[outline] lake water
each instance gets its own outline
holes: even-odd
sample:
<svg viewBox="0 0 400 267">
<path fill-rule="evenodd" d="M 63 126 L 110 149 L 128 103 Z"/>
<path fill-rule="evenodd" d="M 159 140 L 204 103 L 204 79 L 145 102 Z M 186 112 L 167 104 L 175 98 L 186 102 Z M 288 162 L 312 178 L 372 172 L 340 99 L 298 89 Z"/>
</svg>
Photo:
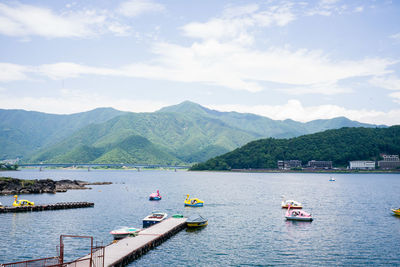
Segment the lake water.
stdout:
<svg viewBox="0 0 400 267">
<path fill-rule="evenodd" d="M 67 201 L 90 201 L 95 203 L 95 208 L 89 208 L 0 215 L 0 263 L 55 256 L 60 234 L 93 236 L 95 240 L 107 244 L 113 241 L 109 231 L 121 226 L 141 227 L 143 218 L 154 210 L 165 211 L 169 214 L 181 213 L 185 215 L 200 214 L 209 219 L 209 225 L 201 230 L 194 231 L 184 230 L 134 262 L 134 266 L 176 266 L 301 265 L 305 266 L 316 265 L 400 265 L 398 254 L 400 246 L 400 218 L 391 214 L 390 208 L 400 207 L 400 174 L 333 174 L 337 182 L 329 182 L 330 174 L 262 173 L 237 173 L 166 171 L 98 171 L 26 170 L 18 172 L 0 172 L 0 176 L 9 176 L 26 179 L 76 179 L 90 181 L 112 181 L 113 185 L 91 186 L 93 190 L 70 190 L 66 193 L 27 195 L 19 196 L 39 204 Z M 314 222 L 290 222 L 285 220 L 284 213 L 280 206 L 282 195 L 303 203 L 304 210 L 313 213 Z M 86 253 L 89 242 L 71 239 L 66 242 L 67 257 L 73 259 Z M 203 208 L 185 208 L 183 202 L 187 194 L 205 201 Z M 158 202 L 148 201 L 148 195 L 158 189 L 164 198 Z M 0 196 L 0 201 L 5 205 L 12 205 L 13 196 Z"/>
</svg>

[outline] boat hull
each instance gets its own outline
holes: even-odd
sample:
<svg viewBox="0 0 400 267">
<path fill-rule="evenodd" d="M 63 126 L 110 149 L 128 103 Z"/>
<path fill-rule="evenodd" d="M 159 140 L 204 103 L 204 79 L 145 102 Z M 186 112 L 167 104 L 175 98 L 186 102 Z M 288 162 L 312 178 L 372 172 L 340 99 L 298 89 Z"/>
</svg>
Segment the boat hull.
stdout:
<svg viewBox="0 0 400 267">
<path fill-rule="evenodd" d="M 202 207 L 203 205 L 203 203 L 189 204 L 185 203 L 185 206 L 194 207 Z"/>
<path fill-rule="evenodd" d="M 192 228 L 197 227 L 201 227 L 206 226 L 208 225 L 208 221 L 204 221 L 206 222 L 187 222 L 187 226 Z"/>
<path fill-rule="evenodd" d="M 396 215 L 400 216 L 400 209 L 396 210 L 392 209 L 392 210 L 394 214 L 395 215 Z"/>
<path fill-rule="evenodd" d="M 143 228 L 147 228 L 155 224 L 161 222 L 157 220 L 151 221 L 153 220 L 143 220 Z"/>
<path fill-rule="evenodd" d="M 114 236 L 113 237 L 115 240 L 124 238 L 128 236 L 136 236 L 140 230 L 135 228 L 127 228 L 129 229 L 123 228 L 125 229 L 120 229 L 111 231 L 110 234 Z"/>
<path fill-rule="evenodd" d="M 287 221 L 288 220 L 295 221 L 313 221 L 313 218 L 311 217 L 299 217 L 295 216 L 297 217 L 286 216 Z"/>
<path fill-rule="evenodd" d="M 290 206 L 291 209 L 302 209 L 302 206 Z M 283 210 L 284 209 L 287 209 L 288 207 L 288 205 L 282 205 Z"/>
<path fill-rule="evenodd" d="M 161 197 L 149 197 L 149 200 L 156 201 L 162 200 L 161 199 Z"/>
</svg>

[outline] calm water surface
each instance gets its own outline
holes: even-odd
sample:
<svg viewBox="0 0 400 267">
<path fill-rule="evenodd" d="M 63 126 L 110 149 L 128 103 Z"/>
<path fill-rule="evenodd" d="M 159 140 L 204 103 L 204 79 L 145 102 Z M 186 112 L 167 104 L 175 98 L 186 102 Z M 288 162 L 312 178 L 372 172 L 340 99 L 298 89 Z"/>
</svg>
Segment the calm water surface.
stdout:
<svg viewBox="0 0 400 267">
<path fill-rule="evenodd" d="M 152 171 L 95 171 L 28 170 L 17 172 L 0 172 L 0 176 L 8 176 L 27 179 L 76 179 L 90 181 L 112 181 L 113 185 L 92 186 L 93 190 L 71 190 L 65 193 L 19 196 L 40 204 L 68 201 L 95 201 L 95 208 L 63 210 L 13 214 L 0 214 L 0 263 L 58 255 L 56 249 L 61 234 L 88 235 L 105 244 L 112 242 L 110 231 L 120 226 L 141 227 L 142 219 L 154 210 L 165 211 L 169 214 L 182 213 L 186 216 L 200 214 L 210 219 L 207 228 L 195 231 L 184 230 L 134 262 L 134 266 L 195 266 L 314 265 L 400 265 L 399 251 L 400 217 L 392 216 L 389 208 L 400 207 L 400 174 L 335 174 L 336 182 L 329 182 L 330 174 L 236 173 Z M 287 222 L 280 204 L 282 195 L 302 202 L 305 210 L 311 212 L 316 219 L 312 222 Z M 67 258 L 72 259 L 85 254 L 89 243 L 81 240 L 66 240 Z M 182 205 L 187 193 L 206 201 L 203 208 L 186 208 Z M 158 189 L 163 197 L 161 202 L 148 202 L 148 195 Z M 5 205 L 12 205 L 13 196 L 0 196 L 0 201 Z"/>
</svg>

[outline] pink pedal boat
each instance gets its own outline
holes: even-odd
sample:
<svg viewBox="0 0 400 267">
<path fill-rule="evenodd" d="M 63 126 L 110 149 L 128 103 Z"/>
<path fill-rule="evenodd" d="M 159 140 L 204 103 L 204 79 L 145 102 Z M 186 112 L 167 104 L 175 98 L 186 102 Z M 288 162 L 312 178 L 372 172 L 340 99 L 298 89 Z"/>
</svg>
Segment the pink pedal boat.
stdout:
<svg viewBox="0 0 400 267">
<path fill-rule="evenodd" d="M 305 221 L 311 221 L 313 220 L 312 215 L 302 210 L 293 210 L 295 209 L 290 210 L 291 208 L 291 206 L 289 205 L 286 213 L 285 216 L 287 220 Z"/>
<path fill-rule="evenodd" d="M 159 190 L 157 190 L 157 193 L 154 193 L 150 194 L 149 199 L 150 200 L 161 200 L 162 197 L 161 196 L 159 193 Z"/>
</svg>

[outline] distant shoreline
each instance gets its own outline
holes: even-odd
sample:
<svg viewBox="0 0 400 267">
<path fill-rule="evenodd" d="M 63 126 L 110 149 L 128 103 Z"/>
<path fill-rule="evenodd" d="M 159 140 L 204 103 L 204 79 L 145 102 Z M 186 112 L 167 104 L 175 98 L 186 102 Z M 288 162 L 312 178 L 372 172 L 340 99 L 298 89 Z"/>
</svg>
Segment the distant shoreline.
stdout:
<svg viewBox="0 0 400 267">
<path fill-rule="evenodd" d="M 252 172 L 273 173 L 336 173 L 352 173 L 356 174 L 383 173 L 389 173 L 400 174 L 400 170 L 308 170 L 310 169 L 302 170 L 289 170 L 267 169 L 233 169 L 229 171 L 232 172 Z"/>
</svg>

